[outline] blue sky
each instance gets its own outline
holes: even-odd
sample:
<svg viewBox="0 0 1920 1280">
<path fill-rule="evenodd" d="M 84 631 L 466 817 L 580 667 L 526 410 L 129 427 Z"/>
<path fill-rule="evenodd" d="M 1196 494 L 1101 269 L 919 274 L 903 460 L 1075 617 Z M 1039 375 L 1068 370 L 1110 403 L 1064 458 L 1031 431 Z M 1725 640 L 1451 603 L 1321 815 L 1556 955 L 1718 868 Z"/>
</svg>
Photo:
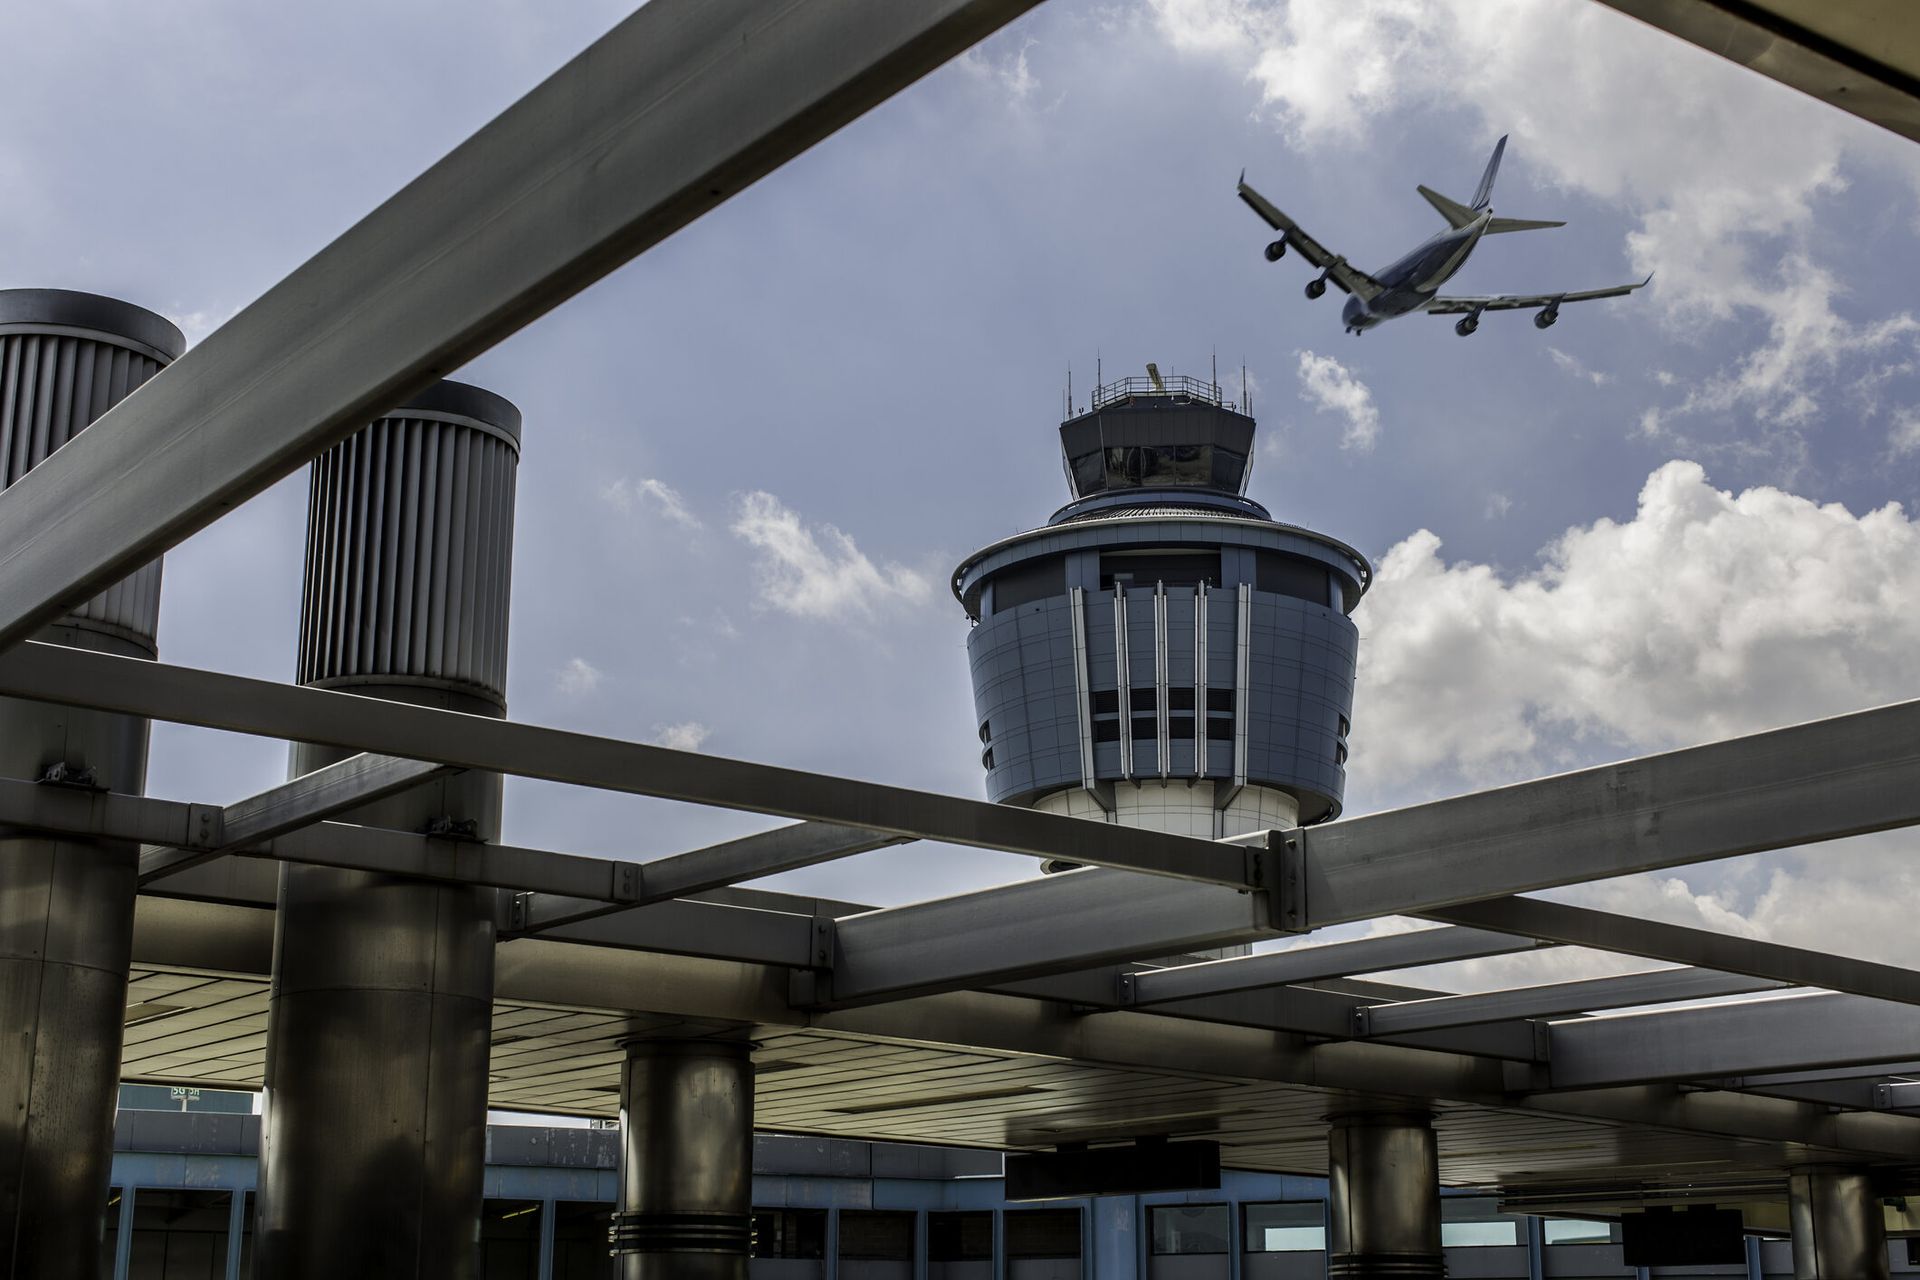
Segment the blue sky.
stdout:
<svg viewBox="0 0 1920 1280">
<path fill-rule="evenodd" d="M 1107 374 L 1249 368 L 1263 441 L 1251 491 L 1276 513 L 1358 545 L 1383 568 L 1366 606 L 1350 798 L 1359 811 L 1913 695 L 1920 625 L 1920 536 L 1908 515 L 1920 477 L 1919 324 L 1910 314 L 1920 150 L 1585 0 L 1165 0 L 1128 4 L 1053 1 L 474 363 L 465 373 L 525 410 L 509 699 L 516 718 L 978 796 L 962 616 L 944 581 L 970 549 L 1040 521 L 1064 498 L 1054 431 L 1068 368 L 1082 397 L 1100 358 Z M 9 13 L 9 38 L 36 53 L 0 86 L 0 284 L 87 288 L 143 302 L 201 337 L 617 20 L 620 4 L 352 3 L 294 8 L 202 0 L 136 8 L 87 0 Z M 1239 170 L 1321 239 L 1366 267 L 1386 262 L 1439 225 L 1415 183 L 1465 198 L 1498 134 L 1513 134 L 1494 204 L 1505 215 L 1568 219 L 1568 228 L 1488 241 L 1455 286 L 1465 292 L 1594 287 L 1658 273 L 1643 295 L 1573 308 L 1546 334 L 1519 316 L 1490 316 L 1470 341 L 1423 316 L 1354 339 L 1340 332 L 1337 297 L 1308 303 L 1301 263 L 1260 259 L 1268 233 L 1232 196 Z M 1605 887 L 1591 900 L 1894 958 L 1920 958 L 1893 904 L 1917 885 L 1900 837 Z M 169 556 L 161 639 L 167 660 L 287 679 L 293 664 L 305 488 L 295 477 Z M 651 857 L 761 825 L 748 818 L 515 782 L 508 838 L 547 847 Z M 898 902 L 1031 872 L 1025 859 L 911 846 L 786 878 L 788 886 Z M 248 740 L 162 727 L 151 778 L 155 792 L 212 802 L 272 784 L 284 759 Z"/>
</svg>

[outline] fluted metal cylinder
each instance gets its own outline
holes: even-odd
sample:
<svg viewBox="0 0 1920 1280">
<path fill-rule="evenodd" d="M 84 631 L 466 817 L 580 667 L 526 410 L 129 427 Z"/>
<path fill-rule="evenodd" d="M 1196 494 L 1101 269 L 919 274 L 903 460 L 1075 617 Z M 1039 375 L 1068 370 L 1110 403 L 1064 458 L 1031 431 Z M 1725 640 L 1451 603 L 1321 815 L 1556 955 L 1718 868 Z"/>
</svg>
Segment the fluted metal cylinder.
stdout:
<svg viewBox="0 0 1920 1280">
<path fill-rule="evenodd" d="M 1888 1280 L 1890 1270 L 1883 1210 L 1867 1170 L 1844 1166 L 1813 1165 L 1792 1169 L 1789 1182 L 1789 1212 L 1795 1280 Z"/>
<path fill-rule="evenodd" d="M 609 1234 L 621 1280 L 747 1280 L 751 1224 L 753 1077 L 749 1043 L 723 1040 L 641 1040 L 628 1043 L 622 1090 L 620 1200 Z"/>
<path fill-rule="evenodd" d="M 0 1028 L 0 1212 L 0 1253 L 6 1274 L 56 1278 L 93 1276 L 110 1175 L 111 1138 L 118 1088 L 138 854 L 135 846 L 0 834 Z M 10 486 L 183 351 L 180 331 L 155 314 L 114 299 L 59 290 L 0 290 L 0 489 Z M 141 719 L 0 698 L 0 775 L 138 794 L 144 790 L 149 726 Z M 44 630 L 38 639 L 135 657 L 154 658 L 161 569 L 158 560 Z"/>
<path fill-rule="evenodd" d="M 1430 1114 L 1423 1112 L 1355 1112 L 1329 1116 L 1329 1189 L 1328 1276 L 1364 1280 L 1410 1277 L 1443 1277 L 1445 1272 L 1441 1243 L 1437 1148 Z"/>
<path fill-rule="evenodd" d="M 477 1274 L 495 935 L 495 891 L 376 874 L 288 864 L 281 877 L 269 1034 L 256 1240 L 257 1273 L 275 1280 L 363 1275 L 464 1278 Z M 508 591 L 519 414 L 506 400 L 477 388 L 445 382 L 325 453 L 313 466 L 299 671 L 302 683 L 484 715 L 504 715 Z M 490 841 L 498 836 L 502 785 L 497 775 L 468 772 L 419 787 L 342 816 L 355 823 Z M 297 744 L 289 770 L 296 777 L 350 753 Z"/>
</svg>

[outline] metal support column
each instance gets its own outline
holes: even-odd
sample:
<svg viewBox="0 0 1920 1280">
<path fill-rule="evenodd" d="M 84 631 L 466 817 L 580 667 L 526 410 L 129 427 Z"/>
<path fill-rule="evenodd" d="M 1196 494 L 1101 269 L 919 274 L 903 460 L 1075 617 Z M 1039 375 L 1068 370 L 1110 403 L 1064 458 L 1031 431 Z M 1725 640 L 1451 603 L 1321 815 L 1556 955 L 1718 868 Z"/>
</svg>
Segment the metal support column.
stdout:
<svg viewBox="0 0 1920 1280">
<path fill-rule="evenodd" d="M 1847 1166 L 1815 1165 L 1793 1169 L 1789 1180 L 1789 1210 L 1795 1278 L 1801 1280 L 1889 1280 L 1889 1264 L 1882 1207 L 1866 1170 Z"/>
<path fill-rule="evenodd" d="M 258 1274 L 278 1280 L 365 1275 L 463 1280 L 476 1274 L 483 1181 L 497 890 L 370 872 L 288 863 L 281 876 L 266 1066 L 256 1237 Z M 487 716 L 504 716 L 507 610 L 519 413 L 498 395 L 444 382 L 323 455 L 314 463 L 299 667 L 301 683 Z M 497 837 L 502 797 L 499 775 L 471 772 L 438 779 L 352 811 L 349 822 L 482 842 Z M 340 750 L 295 744 L 290 773 L 301 776 L 343 758 Z"/>
<path fill-rule="evenodd" d="M 1430 1114 L 1423 1112 L 1353 1112 L 1329 1116 L 1328 1276 L 1334 1280 L 1385 1280 L 1389 1277 L 1442 1277 L 1445 1273 L 1441 1242 L 1437 1147 Z"/>
<path fill-rule="evenodd" d="M 0 1275 L 93 1278 L 107 1204 L 138 867 L 138 848 L 131 844 L 7 833 L 0 841 L 0 1075 Z M 142 309 L 107 298 L 56 290 L 0 290 L 0 489 L 7 489 L 183 351 L 185 341 L 170 323 Z M 149 725 L 141 718 L 0 698 L 0 776 L 86 790 L 141 794 L 145 783 Z M 126 657 L 154 659 L 161 567 L 157 560 L 42 631 L 37 639 Z"/>
<path fill-rule="evenodd" d="M 753 1075 L 750 1044 L 740 1040 L 637 1040 L 628 1043 L 622 1082 L 620 1199 L 609 1233 L 620 1280 L 747 1280 L 751 1234 Z"/>
</svg>

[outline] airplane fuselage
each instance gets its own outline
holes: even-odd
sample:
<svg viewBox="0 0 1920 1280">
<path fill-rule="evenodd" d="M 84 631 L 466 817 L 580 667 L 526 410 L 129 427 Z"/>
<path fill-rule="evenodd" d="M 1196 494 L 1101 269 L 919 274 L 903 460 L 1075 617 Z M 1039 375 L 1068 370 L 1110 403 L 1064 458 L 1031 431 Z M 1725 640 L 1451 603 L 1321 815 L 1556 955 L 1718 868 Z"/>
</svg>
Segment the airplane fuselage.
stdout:
<svg viewBox="0 0 1920 1280">
<path fill-rule="evenodd" d="M 1467 225 L 1442 231 L 1374 275 L 1385 289 L 1368 301 L 1356 295 L 1349 297 L 1343 309 L 1343 320 L 1349 331 L 1360 332 L 1427 306 L 1441 287 L 1459 271 L 1485 232 L 1492 212 L 1488 209 Z"/>
</svg>

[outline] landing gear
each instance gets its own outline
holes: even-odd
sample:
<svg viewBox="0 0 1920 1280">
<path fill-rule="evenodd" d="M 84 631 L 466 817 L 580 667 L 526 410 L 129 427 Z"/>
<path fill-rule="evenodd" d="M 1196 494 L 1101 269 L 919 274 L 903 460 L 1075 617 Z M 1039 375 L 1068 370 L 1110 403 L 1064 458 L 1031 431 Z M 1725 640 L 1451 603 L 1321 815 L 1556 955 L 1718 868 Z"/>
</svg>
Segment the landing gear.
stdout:
<svg viewBox="0 0 1920 1280">
<path fill-rule="evenodd" d="M 1277 262 L 1284 256 L 1287 248 L 1287 243 L 1284 238 L 1270 243 L 1265 248 L 1264 255 L 1268 262 Z"/>
<path fill-rule="evenodd" d="M 1317 299 L 1325 294 L 1327 287 L 1326 277 L 1322 276 L 1307 283 L 1305 287 L 1305 296 L 1310 299 Z"/>
<path fill-rule="evenodd" d="M 1454 327 L 1457 334 L 1463 337 L 1469 336 L 1478 329 L 1478 319 L 1472 316 L 1467 316 L 1458 321 Z"/>
</svg>

